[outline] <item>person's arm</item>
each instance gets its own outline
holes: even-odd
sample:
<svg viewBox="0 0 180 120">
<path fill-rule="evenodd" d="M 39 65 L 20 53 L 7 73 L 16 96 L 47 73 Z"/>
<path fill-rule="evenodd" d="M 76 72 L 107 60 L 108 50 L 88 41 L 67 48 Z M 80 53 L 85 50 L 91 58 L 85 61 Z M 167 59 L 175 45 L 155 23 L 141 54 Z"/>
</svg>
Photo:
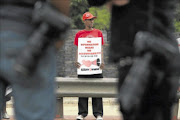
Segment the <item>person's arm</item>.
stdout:
<svg viewBox="0 0 180 120">
<path fill-rule="evenodd" d="M 100 69 L 104 69 L 104 59 L 103 50 L 103 46 L 102 44 L 101 51 L 101 62 L 102 60 L 100 67 Z"/>
<path fill-rule="evenodd" d="M 104 54 L 103 53 L 104 49 L 103 51 L 104 40 L 102 32 L 100 32 L 100 36 L 98 36 L 102 38 L 101 51 L 101 62 L 100 69 L 104 69 Z"/>
<path fill-rule="evenodd" d="M 81 65 L 78 61 L 78 46 L 76 50 L 75 62 L 75 66 L 78 68 L 80 68 Z"/>
<path fill-rule="evenodd" d="M 69 16 L 69 10 L 70 4 L 70 0 L 51 0 L 51 3 L 62 13 L 67 16 Z M 64 44 L 64 40 L 57 40 L 57 42 L 55 44 L 56 49 L 62 48 L 60 47 Z"/>
<path fill-rule="evenodd" d="M 118 6 L 122 6 L 127 4 L 131 1 L 129 0 L 110 0 L 113 2 L 111 3 Z"/>
<path fill-rule="evenodd" d="M 109 0 L 111 1 L 107 2 L 107 4 L 106 4 L 109 9 L 111 10 L 113 5 L 118 6 L 123 6 L 129 4 L 130 0 Z"/>
<path fill-rule="evenodd" d="M 74 44 L 76 47 L 76 53 L 74 65 L 77 67 L 75 68 L 79 68 L 81 65 L 78 61 L 78 42 L 79 34 L 77 32 L 74 39 Z"/>
<path fill-rule="evenodd" d="M 111 10 L 112 6 L 112 5 L 121 6 L 128 4 L 130 1 L 131 0 L 88 0 L 89 5 L 92 6 L 100 6 L 106 3 L 109 9 L 110 8 Z"/>
<path fill-rule="evenodd" d="M 129 0 L 88 0 L 89 5 L 94 6 L 100 6 L 106 3 L 111 3 L 115 5 L 122 6 L 127 4 L 131 1 Z"/>
<path fill-rule="evenodd" d="M 69 16 L 70 2 L 70 0 L 51 0 L 52 4 L 57 8 L 58 8 L 58 10 L 62 13 L 67 16 Z"/>
</svg>

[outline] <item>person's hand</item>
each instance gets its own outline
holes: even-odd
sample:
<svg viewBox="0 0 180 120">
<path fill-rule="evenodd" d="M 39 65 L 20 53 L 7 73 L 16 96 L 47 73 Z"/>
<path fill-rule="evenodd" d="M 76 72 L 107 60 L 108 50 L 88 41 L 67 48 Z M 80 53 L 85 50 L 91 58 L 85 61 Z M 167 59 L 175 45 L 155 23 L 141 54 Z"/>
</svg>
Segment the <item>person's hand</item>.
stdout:
<svg viewBox="0 0 180 120">
<path fill-rule="evenodd" d="M 75 62 L 74 65 L 78 68 L 80 68 L 81 64 L 79 62 Z"/>
<path fill-rule="evenodd" d="M 178 89 L 178 92 L 180 92 L 180 86 Z"/>
<path fill-rule="evenodd" d="M 107 4 L 107 6 L 111 11 L 112 5 L 121 6 L 128 4 L 130 1 L 131 0 L 110 0 Z"/>
<path fill-rule="evenodd" d="M 100 69 L 104 69 L 104 63 L 101 63 L 100 68 Z"/>
<path fill-rule="evenodd" d="M 55 43 L 55 47 L 58 51 L 59 49 L 60 48 L 63 46 L 64 42 L 64 40 L 57 40 Z"/>
<path fill-rule="evenodd" d="M 113 2 L 111 3 L 118 6 L 122 6 L 127 4 L 131 1 L 129 0 L 110 0 Z"/>
</svg>

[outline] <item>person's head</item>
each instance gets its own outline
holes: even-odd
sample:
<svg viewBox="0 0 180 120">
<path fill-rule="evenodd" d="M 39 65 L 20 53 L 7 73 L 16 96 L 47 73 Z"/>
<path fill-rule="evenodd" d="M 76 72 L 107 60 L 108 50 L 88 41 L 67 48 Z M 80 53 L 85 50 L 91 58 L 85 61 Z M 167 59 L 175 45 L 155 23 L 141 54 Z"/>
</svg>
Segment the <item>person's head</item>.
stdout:
<svg viewBox="0 0 180 120">
<path fill-rule="evenodd" d="M 93 27 L 94 19 L 97 18 L 90 13 L 91 12 L 87 12 L 85 13 L 84 13 L 82 18 L 85 25 L 86 29 L 92 29 Z"/>
</svg>

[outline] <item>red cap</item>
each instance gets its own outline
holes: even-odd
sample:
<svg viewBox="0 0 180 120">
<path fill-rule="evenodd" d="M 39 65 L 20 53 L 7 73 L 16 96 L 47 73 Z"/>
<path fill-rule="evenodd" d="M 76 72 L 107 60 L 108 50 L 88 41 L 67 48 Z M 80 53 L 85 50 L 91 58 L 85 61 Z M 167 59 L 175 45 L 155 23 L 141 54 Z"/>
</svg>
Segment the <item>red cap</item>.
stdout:
<svg viewBox="0 0 180 120">
<path fill-rule="evenodd" d="M 82 19 L 84 20 L 88 19 L 97 18 L 90 13 L 91 12 L 86 12 L 85 14 L 84 12 Z"/>
</svg>

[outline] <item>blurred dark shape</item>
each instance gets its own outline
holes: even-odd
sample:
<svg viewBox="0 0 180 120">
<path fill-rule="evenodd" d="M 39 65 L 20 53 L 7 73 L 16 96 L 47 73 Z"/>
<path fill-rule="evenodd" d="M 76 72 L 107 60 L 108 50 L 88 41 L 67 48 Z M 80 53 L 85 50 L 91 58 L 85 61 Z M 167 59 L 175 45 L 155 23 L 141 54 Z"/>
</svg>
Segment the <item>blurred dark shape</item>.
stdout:
<svg viewBox="0 0 180 120">
<path fill-rule="evenodd" d="M 97 62 L 97 66 L 100 66 L 100 59 L 98 57 Z"/>
<path fill-rule="evenodd" d="M 5 103 L 5 86 L 6 82 L 12 86 L 13 94 L 14 106 L 15 120 L 53 120 L 55 115 L 55 97 L 54 90 L 55 88 L 54 79 L 56 76 L 56 49 L 61 47 L 64 41 L 58 40 L 58 37 L 62 38 L 69 27 L 69 19 L 58 12 L 66 13 L 68 16 L 69 5 L 69 1 L 67 0 L 65 2 L 61 1 L 49 0 L 0 0 L 0 24 L 1 22 L 0 31 L 0 96 L 0 119 L 2 119 L 2 114 Z M 64 9 L 60 9 L 65 6 L 67 7 Z M 35 3 L 37 3 L 35 9 L 34 8 Z M 57 7 L 58 11 L 57 9 L 53 7 Z"/>
<path fill-rule="evenodd" d="M 48 47 L 49 46 L 56 41 L 53 39 L 55 38 L 58 40 L 63 40 L 65 36 L 67 31 L 69 30 L 70 24 L 70 19 L 64 15 L 59 12 L 56 8 L 51 5 L 47 3 L 39 2 L 38 1 L 35 5 L 35 8 L 33 14 L 33 19 L 34 23 L 39 24 L 39 26 L 30 37 L 28 41 L 30 41 L 28 43 L 22 52 L 18 57 L 15 64 L 14 68 L 19 74 L 27 76 L 31 75 L 37 66 L 38 62 L 38 61 L 45 52 Z M 61 33 L 61 37 L 60 35 Z"/>
<path fill-rule="evenodd" d="M 119 63 L 119 73 L 118 96 L 118 100 L 120 104 L 120 109 L 123 114 L 125 120 L 171 120 L 171 110 L 173 105 L 176 100 L 176 94 L 178 86 L 178 80 L 180 75 L 179 71 L 179 66 L 180 56 L 178 48 L 177 42 L 174 36 L 174 31 L 173 22 L 176 0 L 132 0 L 126 5 L 120 6 L 114 5 L 112 6 L 111 27 L 110 53 L 109 56 L 111 62 Z M 98 6 L 100 5 L 99 2 L 95 2 L 96 0 L 88 0 L 90 4 Z M 102 0 L 97 0 L 106 3 L 106 1 Z"/>
<path fill-rule="evenodd" d="M 106 2 L 110 0 L 88 0 L 89 5 L 94 6 L 100 6 L 104 4 Z"/>
<path fill-rule="evenodd" d="M 161 104 L 163 107 L 168 106 L 176 99 L 175 96 L 178 86 L 177 82 L 179 78 L 180 72 L 180 62 L 179 64 L 180 58 L 179 51 L 178 49 L 159 37 L 147 32 L 138 32 L 135 38 L 135 51 L 136 57 L 133 58 L 134 60 L 132 65 L 121 86 L 119 90 L 119 96 L 118 96 L 121 107 L 125 120 L 140 120 L 145 119 L 151 120 L 149 119 L 157 120 L 159 116 L 163 120 L 170 120 L 170 113 L 163 111 L 163 108 L 156 108 L 156 104 Z M 146 111 L 151 113 L 145 114 L 141 114 Z M 156 109 L 153 111 L 148 111 L 152 109 Z M 143 108 L 147 106 L 149 108 Z M 167 97 L 169 100 L 166 101 Z M 164 89 L 165 91 L 160 90 Z"/>
<path fill-rule="evenodd" d="M 0 3 L 3 4 L 8 4 L 6 3 L 10 4 L 14 4 L 19 5 L 17 4 L 22 5 L 33 5 L 38 1 L 40 0 L 1 0 Z M 46 0 L 42 0 L 40 1 L 44 1 Z"/>
</svg>

